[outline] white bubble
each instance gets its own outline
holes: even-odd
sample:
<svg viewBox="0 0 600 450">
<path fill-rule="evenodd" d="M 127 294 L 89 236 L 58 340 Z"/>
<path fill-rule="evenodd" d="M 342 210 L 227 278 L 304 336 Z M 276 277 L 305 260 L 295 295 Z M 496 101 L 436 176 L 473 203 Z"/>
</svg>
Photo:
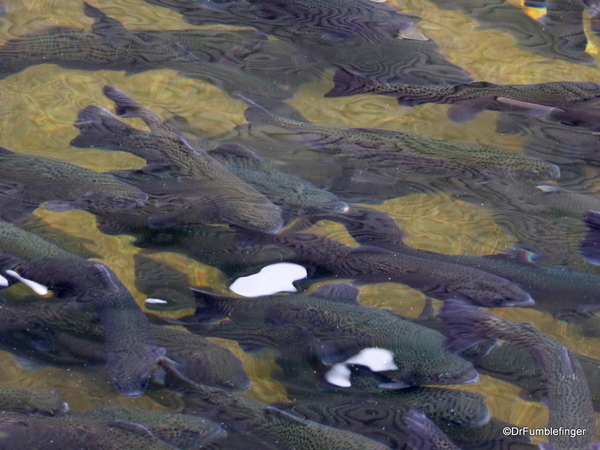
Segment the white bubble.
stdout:
<svg viewBox="0 0 600 450">
<path fill-rule="evenodd" d="M 31 280 L 22 277 L 14 271 L 10 270 L 6 270 L 6 274 L 10 275 L 29 287 L 32 291 L 39 295 L 46 295 L 48 292 L 48 288 L 41 284 Z"/>
<path fill-rule="evenodd" d="M 259 273 L 246 277 L 239 278 L 231 284 L 230 290 L 235 293 L 247 297 L 253 297 L 274 294 L 280 292 L 297 292 L 297 289 L 293 286 L 293 282 L 307 277 L 307 272 L 305 268 L 299 265 L 291 263 L 277 263 L 272 265 L 264 267 Z"/>
</svg>

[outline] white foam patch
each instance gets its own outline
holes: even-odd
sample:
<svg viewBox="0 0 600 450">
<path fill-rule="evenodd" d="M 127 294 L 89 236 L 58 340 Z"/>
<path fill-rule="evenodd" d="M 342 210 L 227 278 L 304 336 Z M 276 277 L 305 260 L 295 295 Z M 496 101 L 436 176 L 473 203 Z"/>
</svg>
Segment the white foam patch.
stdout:
<svg viewBox="0 0 600 450">
<path fill-rule="evenodd" d="M 376 372 L 391 370 L 397 370 L 398 368 L 393 361 L 394 357 L 393 353 L 387 349 L 379 348 L 365 348 L 356 355 L 348 359 L 345 363 L 348 364 L 359 364 L 368 367 L 371 371 Z"/>
<path fill-rule="evenodd" d="M 351 387 L 350 376 L 351 372 L 350 371 L 345 363 L 338 363 L 333 365 L 331 369 L 325 374 L 325 378 L 327 382 L 334 385 L 342 387 Z"/>
<path fill-rule="evenodd" d="M 164 300 L 153 298 L 147 298 L 145 301 L 145 303 L 156 304 L 167 304 L 168 302 Z"/>
<path fill-rule="evenodd" d="M 7 286 L 9 285 L 8 280 L 4 277 L 0 275 L 0 286 Z"/>
<path fill-rule="evenodd" d="M 259 273 L 246 277 L 239 278 L 231 284 L 230 290 L 235 293 L 247 297 L 253 297 L 274 294 L 280 292 L 297 292 L 296 288 L 292 285 L 293 282 L 307 277 L 307 272 L 305 268 L 299 265 L 291 263 L 277 263 L 272 265 L 264 267 Z"/>
<path fill-rule="evenodd" d="M 46 295 L 48 292 L 48 288 L 41 284 L 31 280 L 22 277 L 14 271 L 10 270 L 6 270 L 6 274 L 7 274 L 15 278 L 30 288 L 34 292 L 39 295 Z"/>
<path fill-rule="evenodd" d="M 334 364 L 330 370 L 325 375 L 326 381 L 334 385 L 342 387 L 351 387 L 350 375 L 351 373 L 347 365 L 350 364 L 357 364 L 365 366 L 374 372 L 378 372 L 398 369 L 397 365 L 393 362 L 394 357 L 393 353 L 387 349 L 379 348 L 366 348 L 342 363 Z"/>
</svg>

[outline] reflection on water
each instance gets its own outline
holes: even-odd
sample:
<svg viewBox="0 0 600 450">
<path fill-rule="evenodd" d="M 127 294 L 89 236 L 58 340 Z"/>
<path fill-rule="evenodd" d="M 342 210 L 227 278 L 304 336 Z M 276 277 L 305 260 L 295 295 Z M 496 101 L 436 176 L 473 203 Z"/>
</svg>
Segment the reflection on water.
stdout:
<svg viewBox="0 0 600 450">
<path fill-rule="evenodd" d="M 486 103 L 455 103 L 465 88 L 425 101 L 397 102 L 398 90 L 391 96 L 378 95 L 372 83 L 455 84 L 477 80 L 501 85 L 598 81 L 598 42 L 587 10 L 583 12 L 549 0 L 545 26 L 535 20 L 545 10 L 524 7 L 518 0 L 390 0 L 386 2 L 340 1 L 257 2 L 250 10 L 240 1 L 101 0 L 85 7 L 78 1 L 4 0 L 0 6 L 0 145 L 16 154 L 0 149 L 0 216 L 9 221 L 28 217 L 18 224 L 75 256 L 108 266 L 117 275 L 61 277 L 44 266 L 13 266 L 16 252 L 0 235 L 0 288 L 19 280 L 39 294 L 37 298 L 20 282 L 2 292 L 0 387 L 53 389 L 77 413 L 112 404 L 143 409 L 204 414 L 224 425 L 229 435 L 224 448 L 304 448 L 284 439 L 307 432 L 324 433 L 327 446 L 352 441 L 352 435 L 328 433 L 306 419 L 364 434 L 394 448 L 403 448 L 404 433 L 394 402 L 407 403 L 399 410 L 421 409 L 462 448 L 508 448 L 499 431 L 503 421 L 536 429 L 548 425 L 548 408 L 541 403 L 547 377 L 523 351 L 508 344 L 462 354 L 480 371 L 479 382 L 455 386 L 471 396 L 455 399 L 456 391 L 413 387 L 399 392 L 384 390 L 421 381 L 437 385 L 473 381 L 475 372 L 465 360 L 445 352 L 439 332 L 447 325 L 433 316 L 445 299 L 460 298 L 481 306 L 536 305 L 492 309 L 499 318 L 530 323 L 568 348 L 588 378 L 592 402 L 597 409 L 600 383 L 594 376 L 600 350 L 598 317 L 600 269 L 579 254 L 583 238 L 594 256 L 595 237 L 583 220 L 587 210 L 599 210 L 597 85 L 585 85 L 593 93 L 584 99 L 544 101 L 549 91 L 536 89 L 515 99 L 501 89 Z M 131 361 L 153 363 L 162 347 L 179 366 L 163 361 L 151 389 L 139 397 L 122 396 L 115 384 L 110 340 L 128 341 Z M 100 306 L 99 319 L 79 304 L 101 277 L 105 291 L 123 286 L 149 316 L 149 324 L 125 307 L 118 317 L 147 331 L 135 336 L 110 329 Z M 151 424 L 151 418 L 120 419 L 126 413 L 113 411 L 111 419 L 134 423 L 119 430 L 137 436 L 129 445 L 149 445 L 134 424 Z M 357 357 L 366 349 L 391 353 L 385 364 L 366 371 L 371 362 Z M 98 416 L 74 416 L 61 425 L 101 430 Z M 402 332 L 399 318 L 381 313 L 381 308 L 417 322 Z M 286 436 L 282 437 L 255 420 L 263 414 Z M 58 303 L 41 289 L 42 277 L 54 293 L 66 292 Z M 267 272 L 283 263 L 308 273 Z M 222 429 L 205 430 L 206 441 L 223 439 Z M 437 417 L 454 407 L 469 417 Z M 100 105 L 94 117 L 79 112 L 90 105 Z M 336 90 L 359 95 L 324 97 L 335 86 Z M 255 299 L 226 299 L 229 290 Z M 367 439 L 355 448 L 383 448 Z M 64 161 L 96 172 L 65 169 Z M 261 297 L 300 289 L 311 293 Z M 206 400 L 217 406 L 217 416 L 206 411 Z M 406 342 L 422 345 L 420 359 Z M 186 402 L 161 384 L 183 391 Z M 161 328 L 147 343 L 139 336 Z M 424 309 L 425 298 L 434 298 L 433 310 Z M 256 442 L 239 437 L 240 429 L 252 435 Z M 533 448 L 515 438 L 514 448 Z M 359 289 L 335 281 L 356 281 Z M 138 346 L 152 351 L 134 355 Z"/>
</svg>

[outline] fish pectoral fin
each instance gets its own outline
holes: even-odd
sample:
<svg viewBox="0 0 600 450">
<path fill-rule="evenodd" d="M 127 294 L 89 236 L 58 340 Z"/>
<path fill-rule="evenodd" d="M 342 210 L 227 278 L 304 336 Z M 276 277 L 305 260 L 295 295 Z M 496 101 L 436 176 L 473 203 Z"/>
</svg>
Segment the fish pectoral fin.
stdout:
<svg viewBox="0 0 600 450">
<path fill-rule="evenodd" d="M 472 100 L 474 101 L 470 101 L 461 101 L 454 104 L 448 109 L 447 113 L 447 117 L 452 121 L 456 123 L 463 123 L 468 122 L 472 120 L 480 113 L 485 109 L 480 101 Z"/>
<path fill-rule="evenodd" d="M 495 101 L 511 106 L 522 108 L 533 112 L 535 117 L 543 116 L 547 115 L 551 113 L 561 112 L 562 113 L 567 112 L 563 109 L 530 102 L 523 101 L 505 97 L 497 97 Z"/>
<path fill-rule="evenodd" d="M 308 426 L 307 422 L 303 419 L 299 417 L 293 415 L 280 409 L 271 406 L 267 406 L 264 410 L 265 416 L 272 416 L 278 418 L 276 419 L 284 420 L 287 422 L 302 426 Z"/>
</svg>

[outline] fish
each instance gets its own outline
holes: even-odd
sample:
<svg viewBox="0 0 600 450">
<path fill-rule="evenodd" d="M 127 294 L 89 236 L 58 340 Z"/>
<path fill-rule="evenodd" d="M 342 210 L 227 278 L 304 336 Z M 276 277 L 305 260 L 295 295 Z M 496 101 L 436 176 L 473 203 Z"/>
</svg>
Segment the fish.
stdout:
<svg viewBox="0 0 600 450">
<path fill-rule="evenodd" d="M 332 194 L 316 187 L 298 177 L 286 173 L 280 170 L 273 164 L 259 157 L 250 149 L 234 143 L 217 144 L 206 139 L 189 139 L 190 144 L 199 151 L 205 151 L 223 164 L 237 177 L 254 188 L 282 209 L 287 221 L 294 217 L 334 211 L 342 212 L 347 209 L 348 205 Z M 143 119 L 153 132 L 158 134 L 165 133 L 172 135 L 180 134 L 178 130 L 116 89 L 107 86 L 104 89 L 105 95 L 115 102 L 117 114 L 122 117 L 138 117 Z M 159 156 L 147 155 L 147 162 L 160 160 Z"/>
<path fill-rule="evenodd" d="M 547 180 L 557 179 L 560 175 L 558 167 L 540 160 L 501 150 L 490 146 L 434 139 L 414 133 L 366 128 L 349 128 L 296 121 L 275 116 L 260 106 L 252 103 L 245 113 L 246 120 L 251 123 L 267 124 L 283 128 L 290 134 L 296 135 L 320 151 L 343 157 L 345 165 L 377 173 L 392 180 L 400 178 L 405 173 L 416 173 L 422 176 L 453 177 L 470 180 L 486 180 L 491 178 L 515 176 L 528 179 Z"/>
<path fill-rule="evenodd" d="M 149 430 L 143 426 L 131 422 L 121 421 L 97 420 L 66 415 L 54 417 L 49 417 L 38 415 L 28 415 L 6 412 L 0 412 L 0 447 L 5 450 L 17 450 L 25 448 L 35 450 L 59 450 L 67 448 L 79 448 L 109 450 L 116 450 L 125 448 L 133 450 L 173 450 L 175 447 L 155 438 Z"/>
<path fill-rule="evenodd" d="M 188 288 L 189 284 L 187 276 L 166 264 L 140 254 L 134 255 L 135 273 L 136 278 L 135 283 L 136 289 L 151 298 L 156 299 L 165 300 L 165 304 L 150 303 L 146 301 L 146 306 L 148 309 L 173 310 L 196 307 L 192 291 Z"/>
<path fill-rule="evenodd" d="M 387 311 L 360 305 L 356 299 L 326 297 L 331 293 L 321 289 L 321 296 L 296 294 L 257 297 L 241 299 L 195 290 L 198 306 L 194 315 L 181 318 L 178 324 L 185 324 L 190 331 L 209 336 L 227 338 L 229 328 L 235 333 L 238 325 L 245 330 L 252 328 L 267 339 L 276 338 L 276 333 L 269 337 L 270 328 L 283 327 L 281 335 L 285 336 L 287 327 L 307 329 L 307 336 L 313 336 L 318 344 L 317 352 L 324 363 L 332 364 L 344 361 L 366 347 L 386 348 L 394 354 L 394 363 L 398 368 L 381 372 L 398 383 L 410 386 L 428 384 L 438 385 L 471 382 L 477 379 L 477 374 L 466 361 L 451 356 L 443 349 L 443 339 L 439 333 L 412 324 L 391 314 Z M 225 317 L 230 321 L 208 326 L 208 323 Z M 272 346 L 282 348 L 285 344 L 276 342 Z"/>
<path fill-rule="evenodd" d="M 404 422 L 406 426 L 408 436 L 407 441 L 409 447 L 414 450 L 421 450 L 425 449 L 438 450 L 460 450 L 439 428 L 420 411 L 412 410 L 404 418 Z"/>
<path fill-rule="evenodd" d="M 69 253 L 31 233 L 26 232 L 9 223 L 0 221 L 0 269 L 3 273 L 8 270 L 17 274 L 20 278 L 34 281 L 53 290 L 56 297 L 67 296 L 78 298 L 93 305 L 106 331 L 107 367 L 116 385 L 124 395 L 133 396 L 141 395 L 148 383 L 154 362 L 165 353 L 164 349 L 154 345 L 148 321 L 128 290 L 120 281 L 114 272 L 105 265 L 78 257 Z"/>
<path fill-rule="evenodd" d="M 304 0 L 293 4 L 272 2 L 268 0 L 255 1 L 230 1 L 217 3 L 211 0 L 195 1 L 148 0 L 148 3 L 173 9 L 183 15 L 186 21 L 195 25 L 222 24 L 237 26 L 249 26 L 299 47 L 302 51 L 323 62 L 353 70 L 365 76 L 381 80 L 403 80 L 417 84 L 434 84 L 470 81 L 469 75 L 463 70 L 447 61 L 436 52 L 437 45 L 414 29 L 418 18 L 401 14 L 389 5 L 363 0 L 328 2 L 320 0 Z M 330 20 L 320 20 L 325 16 Z"/>
<path fill-rule="evenodd" d="M 265 41 L 265 37 L 255 31 L 247 30 L 234 31 L 220 30 L 202 30 L 196 29 L 164 31 L 140 31 L 127 29 L 118 20 L 108 17 L 103 11 L 84 2 L 84 13 L 94 21 L 91 32 L 82 29 L 63 27 L 50 27 L 45 32 L 26 35 L 8 41 L 0 47 L 0 78 L 5 78 L 33 65 L 44 64 L 56 64 L 68 69 L 89 70 L 118 70 L 130 75 L 150 70 L 167 68 L 180 71 L 192 71 L 195 63 L 218 62 L 234 48 L 241 55 L 251 54 Z"/>
<path fill-rule="evenodd" d="M 266 405 L 246 397 L 239 396 L 214 388 L 192 382 L 177 371 L 176 364 L 163 359 L 161 363 L 166 372 L 166 386 L 184 395 L 184 401 L 201 410 L 214 420 L 224 423 L 227 428 L 232 428 L 264 442 L 266 447 L 274 446 L 281 450 L 314 450 L 326 448 L 332 450 L 382 450 L 390 448 L 358 434 L 319 424 L 293 415 L 271 406 Z"/>
<path fill-rule="evenodd" d="M 198 416 L 178 413 L 171 413 L 163 411 L 154 411 L 146 409 L 130 408 L 117 405 L 106 405 L 87 412 L 71 413 L 71 417 L 84 419 L 103 420 L 110 422 L 117 422 L 126 426 L 129 423 L 140 425 L 145 428 L 154 437 L 181 450 L 191 450 L 203 448 L 208 444 L 224 439 L 228 434 L 221 426 L 216 423 Z"/>
<path fill-rule="evenodd" d="M 0 147 L 0 167 L 2 171 L 0 178 L 0 201 L 6 201 L 10 205 L 7 211 L 0 212 L 0 218 L 12 222 L 23 218 L 42 204 L 49 209 L 60 211 L 71 209 L 81 209 L 91 212 L 114 212 L 132 209 L 143 205 L 148 198 L 147 194 L 108 175 L 49 157 L 19 153 Z"/>
<path fill-rule="evenodd" d="M 4 387 L 0 389 L 0 407 L 3 411 L 14 412 L 24 414 L 37 414 L 49 416 L 59 415 L 65 413 L 69 410 L 67 403 L 63 401 L 55 391 L 40 389 L 34 389 L 12 388 Z"/>
<path fill-rule="evenodd" d="M 463 350 L 486 339 L 498 339 L 507 340 L 527 347 L 533 358 L 547 378 L 549 413 L 548 427 L 553 428 L 580 429 L 585 430 L 581 436 L 553 435 L 549 436 L 550 445 L 542 444 L 542 448 L 549 450 L 573 449 L 594 450 L 600 447 L 600 443 L 595 442 L 595 416 L 588 385 L 580 364 L 561 343 L 540 331 L 530 324 L 505 320 L 459 301 L 445 302 L 439 315 L 448 325 L 448 348 L 455 351 Z"/>
<path fill-rule="evenodd" d="M 588 41 L 584 30 L 583 17 L 586 4 L 584 0 L 548 0 L 546 6 L 546 14 L 538 19 L 544 26 L 556 39 L 558 43 L 567 53 L 577 55 L 585 53 Z"/>
<path fill-rule="evenodd" d="M 595 67 L 595 61 L 591 55 L 584 52 L 585 48 L 577 47 L 571 47 L 570 35 L 578 36 L 581 44 L 581 19 L 576 15 L 563 26 L 563 31 L 556 27 L 555 32 L 542 21 L 529 17 L 519 6 L 500 0 L 428 0 L 443 9 L 459 9 L 480 23 L 482 29 L 500 29 L 516 38 L 516 47 L 548 58 L 559 59 L 578 64 Z M 558 0 L 551 2 L 547 2 L 551 9 L 560 10 L 561 4 L 565 5 L 570 2 L 562 0 Z M 538 8 L 541 3 L 539 0 L 532 0 L 529 4 L 536 4 Z"/>
<path fill-rule="evenodd" d="M 180 185 L 189 183 L 194 195 L 200 199 L 200 215 L 194 219 L 202 223 L 202 215 L 208 216 L 209 221 L 219 218 L 221 223 L 233 223 L 239 226 L 266 233 L 276 233 L 283 225 L 280 209 L 271 203 L 267 198 L 232 174 L 228 169 L 206 152 L 192 148 L 182 136 L 166 134 L 160 136 L 137 130 L 119 119 L 107 110 L 99 106 L 93 105 L 80 111 L 75 125 L 82 133 L 70 142 L 75 147 L 99 148 L 106 150 L 127 151 L 143 158 L 150 164 L 158 163 L 159 169 L 164 166 L 164 161 L 169 161 L 168 168 L 174 168 L 174 178 L 180 178 Z M 163 223 L 178 223 L 177 210 L 171 217 L 165 216 Z"/>
<path fill-rule="evenodd" d="M 580 126 L 587 119 L 579 119 L 579 117 L 594 115 L 594 110 L 600 99 L 600 84 L 592 82 L 575 82 L 563 81 L 534 84 L 510 85 L 500 85 L 484 81 L 480 81 L 459 85 L 424 86 L 401 84 L 381 84 L 339 69 L 334 74 L 334 88 L 325 94 L 324 97 L 337 97 L 364 94 L 371 94 L 395 97 L 401 106 L 413 106 L 428 103 L 451 104 L 447 117 L 456 122 L 465 122 L 471 120 L 484 110 L 497 111 L 523 111 L 532 113 L 536 117 L 549 117 L 562 123 L 575 123 Z"/>
<path fill-rule="evenodd" d="M 69 298 L 36 300 L 18 298 L 12 301 L 5 300 L 0 303 L 3 313 L 3 318 L 0 322 L 0 341 L 3 348 L 29 361 L 48 363 L 60 366 L 85 366 L 106 364 L 107 354 L 105 347 L 106 332 L 93 308 L 87 308 L 79 302 Z M 165 326 L 160 326 L 150 323 L 149 327 L 154 339 L 155 345 L 165 349 L 167 355 L 180 364 L 180 370 L 193 381 L 229 390 L 243 390 L 249 388 L 250 382 L 240 361 L 228 350 L 195 334 Z"/>
</svg>

